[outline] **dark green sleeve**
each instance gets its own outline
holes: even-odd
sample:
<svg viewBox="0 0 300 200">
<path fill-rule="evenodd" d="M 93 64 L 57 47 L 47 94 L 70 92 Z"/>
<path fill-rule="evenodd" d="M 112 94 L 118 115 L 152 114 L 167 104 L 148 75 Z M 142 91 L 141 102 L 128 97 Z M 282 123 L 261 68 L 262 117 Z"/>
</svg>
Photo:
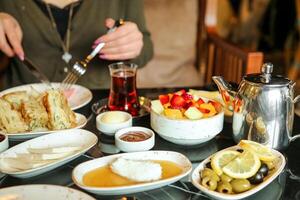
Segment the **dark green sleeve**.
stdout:
<svg viewBox="0 0 300 200">
<path fill-rule="evenodd" d="M 142 33 L 143 35 L 143 40 L 144 44 L 140 55 L 136 58 L 131 61 L 139 65 L 139 67 L 143 67 L 152 58 L 153 54 L 153 45 L 151 40 L 150 33 L 147 28 L 145 20 L 144 11 L 144 4 L 143 0 L 125 0 L 127 9 L 126 8 L 125 20 L 135 22 Z"/>
</svg>

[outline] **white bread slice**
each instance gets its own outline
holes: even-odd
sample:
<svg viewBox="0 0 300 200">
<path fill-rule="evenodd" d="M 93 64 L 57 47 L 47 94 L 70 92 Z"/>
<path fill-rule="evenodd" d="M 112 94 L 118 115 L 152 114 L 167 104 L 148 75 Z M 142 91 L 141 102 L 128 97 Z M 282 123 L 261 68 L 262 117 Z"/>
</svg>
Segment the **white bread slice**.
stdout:
<svg viewBox="0 0 300 200">
<path fill-rule="evenodd" d="M 8 101 L 4 100 L 5 99 L 0 98 L 0 125 L 1 131 L 8 133 L 13 133 L 24 132 L 28 130 L 28 127 L 24 120 L 19 112 L 13 109 L 12 108 Z"/>
<path fill-rule="evenodd" d="M 23 101 L 21 104 L 20 111 L 25 121 L 29 127 L 30 130 L 33 131 L 41 131 L 48 130 L 47 126 L 48 124 L 48 114 L 46 111 L 46 109 L 42 103 L 42 101 L 39 101 L 39 100 L 32 97 L 27 101 Z"/>
<path fill-rule="evenodd" d="M 20 110 L 21 104 L 22 102 L 27 101 L 30 97 L 30 95 L 25 91 L 18 91 L 16 92 L 12 92 L 4 95 L 2 98 L 9 102 L 15 110 Z"/>
<path fill-rule="evenodd" d="M 55 130 L 63 129 L 72 128 L 76 126 L 76 121 L 75 114 L 71 109 L 68 104 L 67 100 L 64 95 L 60 90 L 56 90 L 52 89 L 54 90 L 49 90 L 45 92 L 45 94 L 43 98 L 43 102 L 48 114 L 49 121 L 48 126 L 50 129 Z"/>
</svg>

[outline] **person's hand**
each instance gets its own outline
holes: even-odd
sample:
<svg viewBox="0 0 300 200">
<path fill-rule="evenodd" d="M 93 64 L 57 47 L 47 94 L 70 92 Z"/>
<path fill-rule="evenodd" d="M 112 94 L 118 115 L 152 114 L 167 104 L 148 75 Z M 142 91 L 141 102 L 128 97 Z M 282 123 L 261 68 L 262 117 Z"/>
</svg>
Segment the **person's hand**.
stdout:
<svg viewBox="0 0 300 200">
<path fill-rule="evenodd" d="M 7 56 L 12 57 L 16 54 L 22 61 L 24 58 L 24 52 L 21 44 L 22 40 L 22 31 L 19 24 L 18 23 L 15 18 L 8 14 L 4 13 L 0 13 L 0 50 L 6 54 Z"/>
<path fill-rule="evenodd" d="M 112 60 L 120 60 L 133 59 L 139 55 L 142 49 L 143 45 L 143 36 L 134 22 L 125 21 L 125 23 L 116 29 L 114 32 L 108 33 L 98 38 L 94 43 L 94 47 L 101 42 L 103 42 L 106 44 L 100 52 L 99 56 L 101 59 Z M 115 22 L 113 19 L 109 18 L 105 22 L 106 27 L 112 28 Z"/>
</svg>

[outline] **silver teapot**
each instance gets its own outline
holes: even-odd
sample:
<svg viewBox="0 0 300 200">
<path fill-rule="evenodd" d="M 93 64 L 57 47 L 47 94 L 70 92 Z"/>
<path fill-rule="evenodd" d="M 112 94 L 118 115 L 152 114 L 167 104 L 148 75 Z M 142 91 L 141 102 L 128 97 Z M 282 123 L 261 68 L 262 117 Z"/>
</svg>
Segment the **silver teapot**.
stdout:
<svg viewBox="0 0 300 200">
<path fill-rule="evenodd" d="M 276 75 L 272 75 L 273 70 L 273 66 L 271 63 L 267 63 L 262 66 L 261 74 L 250 74 L 243 77 L 243 79 L 239 85 L 237 92 L 233 91 L 231 85 L 226 82 L 221 76 L 213 76 L 212 79 L 216 83 L 225 103 L 233 112 L 233 122 L 232 120 L 233 136 L 234 140 L 238 143 L 241 139 L 246 139 L 258 142 L 267 146 L 278 150 L 282 150 L 288 147 L 289 143 L 295 139 L 300 137 L 300 135 L 296 135 L 292 137 L 292 133 L 294 116 L 294 104 L 300 100 L 300 95 L 294 99 L 294 90 L 295 82 L 281 76 Z"/>
</svg>

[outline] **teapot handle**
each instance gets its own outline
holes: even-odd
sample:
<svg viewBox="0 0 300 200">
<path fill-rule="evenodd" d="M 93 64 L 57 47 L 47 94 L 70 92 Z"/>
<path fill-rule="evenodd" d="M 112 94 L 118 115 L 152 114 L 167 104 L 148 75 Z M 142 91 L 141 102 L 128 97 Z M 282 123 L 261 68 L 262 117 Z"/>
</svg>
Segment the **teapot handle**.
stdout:
<svg viewBox="0 0 300 200">
<path fill-rule="evenodd" d="M 291 142 L 299 138 L 300 138 L 300 134 L 298 134 L 296 135 L 292 137 L 291 136 L 290 142 Z M 298 103 L 300 100 L 300 95 L 298 95 L 293 101 L 294 104 Z"/>
</svg>

